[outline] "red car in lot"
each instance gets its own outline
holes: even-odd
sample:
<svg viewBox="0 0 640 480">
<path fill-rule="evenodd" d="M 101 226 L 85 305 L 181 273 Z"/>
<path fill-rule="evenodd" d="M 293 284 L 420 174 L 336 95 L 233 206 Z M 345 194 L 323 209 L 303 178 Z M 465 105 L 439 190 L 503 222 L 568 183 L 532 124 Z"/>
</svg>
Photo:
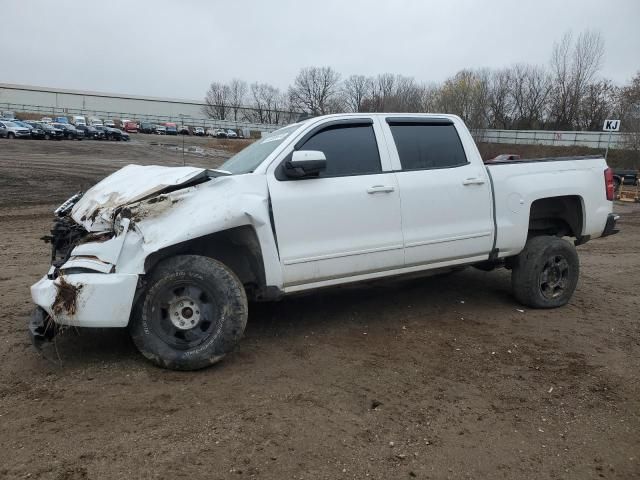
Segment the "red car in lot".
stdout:
<svg viewBox="0 0 640 480">
<path fill-rule="evenodd" d="M 125 132 L 132 133 L 137 133 L 138 131 L 138 124 L 132 121 L 125 121 L 123 125 L 123 129 Z"/>
</svg>

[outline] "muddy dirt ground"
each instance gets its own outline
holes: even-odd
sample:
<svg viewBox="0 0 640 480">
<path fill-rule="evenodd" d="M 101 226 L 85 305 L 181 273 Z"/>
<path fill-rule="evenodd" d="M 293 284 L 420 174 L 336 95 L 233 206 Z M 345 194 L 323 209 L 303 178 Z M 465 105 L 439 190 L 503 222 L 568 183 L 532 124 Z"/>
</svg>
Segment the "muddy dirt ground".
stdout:
<svg viewBox="0 0 640 480">
<path fill-rule="evenodd" d="M 181 373 L 162 370 L 147 363 L 134 349 L 124 329 L 68 332 L 39 354 L 27 339 L 25 322 L 31 308 L 28 287 L 47 271 L 50 249 L 38 238 L 47 233 L 53 208 L 64 199 L 127 163 L 182 164 L 182 152 L 157 144 L 158 138 L 139 135 L 130 143 L 16 141 L 0 140 L 0 478 L 84 479 L 123 478 L 401 479 L 406 478 L 541 479 L 640 478 L 640 275 L 640 205 L 616 204 L 622 216 L 620 235 L 579 246 L 583 273 L 576 293 L 568 307 L 547 311 L 524 309 L 511 298 L 509 272 L 466 270 L 444 278 L 413 279 L 330 290 L 269 304 L 252 305 L 245 339 L 223 363 L 204 371 Z M 214 167 L 225 158 L 227 145 L 191 137 L 186 144 L 205 150 L 184 155 L 187 164 Z"/>
</svg>

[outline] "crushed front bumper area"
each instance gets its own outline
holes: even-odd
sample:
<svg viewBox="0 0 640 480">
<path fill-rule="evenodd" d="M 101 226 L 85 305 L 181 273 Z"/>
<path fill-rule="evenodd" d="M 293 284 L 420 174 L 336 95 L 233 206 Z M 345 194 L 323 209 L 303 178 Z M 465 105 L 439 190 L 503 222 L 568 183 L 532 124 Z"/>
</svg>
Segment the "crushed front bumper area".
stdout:
<svg viewBox="0 0 640 480">
<path fill-rule="evenodd" d="M 55 280 L 45 276 L 31 287 L 31 295 L 34 303 L 57 324 L 81 327 L 124 327 L 128 325 L 139 276 L 135 274 L 75 273 L 58 276 Z M 39 326 L 40 320 L 31 318 L 35 326 L 31 331 L 37 334 L 44 332 Z"/>
</svg>

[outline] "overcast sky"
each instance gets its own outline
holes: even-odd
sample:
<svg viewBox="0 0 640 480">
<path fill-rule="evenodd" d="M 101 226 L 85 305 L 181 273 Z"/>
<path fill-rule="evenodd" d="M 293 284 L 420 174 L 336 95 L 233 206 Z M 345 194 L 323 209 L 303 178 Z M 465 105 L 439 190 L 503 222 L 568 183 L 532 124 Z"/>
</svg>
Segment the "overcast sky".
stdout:
<svg viewBox="0 0 640 480">
<path fill-rule="evenodd" d="M 533 1 L 499 0 L 395 1 L 273 0 L 214 1 L 184 0 L 109 0 L 102 2 L 82 0 L 12 0 L 2 2 L 0 36 L 0 82 L 180 98 L 201 99 L 211 81 L 227 81 L 233 78 L 270 83 L 284 89 L 290 84 L 301 67 L 331 65 L 344 76 L 356 73 L 371 75 L 387 72 L 413 76 L 420 81 L 441 81 L 463 68 L 502 67 L 520 62 L 548 64 L 553 44 L 570 28 L 575 34 L 586 29 L 599 29 L 605 41 L 605 58 L 601 75 L 623 84 L 640 68 L 640 0 L 539 0 Z"/>
</svg>

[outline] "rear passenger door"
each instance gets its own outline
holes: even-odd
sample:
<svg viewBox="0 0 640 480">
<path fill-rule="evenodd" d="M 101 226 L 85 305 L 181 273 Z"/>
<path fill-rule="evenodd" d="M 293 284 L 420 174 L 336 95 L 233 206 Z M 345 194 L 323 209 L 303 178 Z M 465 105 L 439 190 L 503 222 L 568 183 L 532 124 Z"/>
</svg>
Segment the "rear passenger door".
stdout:
<svg viewBox="0 0 640 480">
<path fill-rule="evenodd" d="M 389 116 L 383 124 L 396 172 L 401 196 L 402 222 L 405 250 L 405 262 L 406 266 L 461 260 L 486 259 L 492 248 L 494 233 L 492 215 L 492 201 L 488 176 L 483 166 L 470 163 L 453 121 L 447 118 L 411 117 L 397 117 Z"/>
<path fill-rule="evenodd" d="M 404 263 L 399 192 L 395 175 L 392 171 L 386 146 L 379 148 L 377 137 L 382 134 L 379 124 L 365 118 L 360 119 L 335 120 L 317 125 L 298 139 L 293 149 L 322 151 L 326 155 L 327 167 L 315 178 L 289 179 L 283 173 L 283 164 L 291 155 L 291 151 L 284 153 L 284 158 L 270 167 L 267 176 L 276 234 L 286 288 L 295 289 L 309 283 L 324 282 L 338 283 L 340 278 L 355 276 L 383 270 L 402 267 Z"/>
</svg>

